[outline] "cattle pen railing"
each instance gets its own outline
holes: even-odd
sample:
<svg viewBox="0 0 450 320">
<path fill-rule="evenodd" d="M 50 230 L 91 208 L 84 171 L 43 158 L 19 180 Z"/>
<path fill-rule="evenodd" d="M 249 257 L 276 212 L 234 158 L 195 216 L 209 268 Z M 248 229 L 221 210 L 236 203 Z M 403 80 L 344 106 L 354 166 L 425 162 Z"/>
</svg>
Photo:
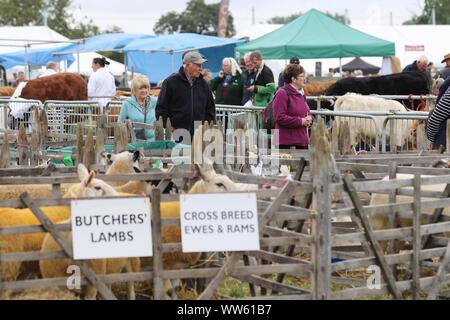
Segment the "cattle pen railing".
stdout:
<svg viewBox="0 0 450 320">
<path fill-rule="evenodd" d="M 154 255 L 150 269 L 144 269 L 137 273 L 94 276 L 87 271 L 88 277 L 83 279 L 82 284 L 95 283 L 102 288 L 99 295 L 109 300 L 115 296 L 100 284 L 131 281 L 153 281 L 153 299 L 166 299 L 162 281 L 170 279 L 207 279 L 206 287 L 198 292 L 198 299 L 211 299 L 221 283 L 227 278 L 235 278 L 248 288 L 247 299 L 358 299 L 374 296 L 399 299 L 410 296 L 416 299 L 423 297 L 432 299 L 449 293 L 443 286 L 450 278 L 448 267 L 450 256 L 449 240 L 439 235 L 444 232 L 450 232 L 450 218 L 439 209 L 449 207 L 450 170 L 407 166 L 418 162 L 417 157 L 399 157 L 384 155 L 366 162 L 334 162 L 328 142 L 324 138 L 324 125 L 313 134 L 310 160 L 299 162 L 294 180 L 280 189 L 258 191 L 258 209 L 260 220 L 260 236 L 261 250 L 250 252 L 234 252 L 194 269 L 166 270 L 162 261 L 164 253 L 181 251 L 181 243 L 161 243 L 161 235 L 166 227 L 179 226 L 179 219 L 165 219 L 159 205 L 161 201 L 179 201 L 181 195 L 161 195 L 155 188 L 150 196 L 153 212 L 152 225 Z M 36 252 L 1 252 L 0 262 L 49 260 L 70 257 L 70 250 L 50 253 Z M 0 283 L 1 290 L 17 290 L 29 288 L 66 287 L 67 278 L 26 280 Z M 51 225 L 40 219 L 42 226 L 10 227 L 0 229 L 0 237 L 48 231 L 55 236 L 58 232 L 70 230 L 70 225 Z M 0 206 L 12 208 L 29 207 L 34 213 L 41 206 L 69 205 L 69 199 L 33 200 L 23 194 L 20 200 L 1 201 Z M 190 176 L 190 172 L 176 172 L 166 173 L 120 176 L 99 176 L 106 181 L 131 180 L 170 180 Z M 398 228 L 395 224 L 383 230 L 373 230 L 368 220 L 372 216 L 396 216 L 413 220 L 412 227 Z M 56 177 L 15 179 L 1 177 L 0 185 L 28 184 L 33 183 L 58 185 L 77 181 L 77 177 Z M 392 198 L 396 196 L 410 196 L 411 201 L 398 203 L 393 199 L 383 204 L 367 205 L 363 198 L 376 193 L 385 194 Z M 378 241 L 407 241 L 413 244 L 403 249 L 413 251 L 390 251 L 385 256 Z M 232 179 L 260 185 L 275 179 L 228 172 Z M 392 181 L 372 181 L 366 178 L 369 174 L 383 174 L 392 176 Z M 367 267 L 378 273 L 381 282 L 368 282 Z M 442 184 L 442 191 L 424 191 L 420 186 Z M 413 173 L 411 179 L 395 179 L 395 173 Z M 420 272 L 426 269 L 432 272 L 431 276 L 421 276 Z M 350 179 L 349 171 L 356 177 L 357 181 Z M 400 279 L 396 272 L 400 272 L 404 278 Z M 422 173 L 432 177 L 419 177 Z M 332 197 L 341 198 L 337 203 Z M 421 218 L 428 220 L 421 225 Z M 338 221 L 344 217 L 348 222 Z"/>
</svg>

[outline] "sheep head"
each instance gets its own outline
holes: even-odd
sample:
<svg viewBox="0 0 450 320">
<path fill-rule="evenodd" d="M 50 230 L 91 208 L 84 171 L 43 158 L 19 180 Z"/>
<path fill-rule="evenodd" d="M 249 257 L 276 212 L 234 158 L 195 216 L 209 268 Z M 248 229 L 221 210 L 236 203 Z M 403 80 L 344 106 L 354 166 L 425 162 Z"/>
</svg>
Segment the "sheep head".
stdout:
<svg viewBox="0 0 450 320">
<path fill-rule="evenodd" d="M 107 171 L 106 175 L 121 174 L 130 174 L 135 172 L 135 168 L 139 168 L 139 164 L 138 162 L 141 157 L 140 151 L 131 152 L 125 151 L 119 154 L 103 153 L 102 155 L 105 163 L 111 167 Z"/>
<path fill-rule="evenodd" d="M 210 159 L 205 158 L 203 164 L 195 164 L 194 166 L 197 173 L 201 178 L 202 180 L 197 182 L 193 187 L 189 193 L 218 193 L 223 192 L 238 191 L 239 189 L 236 184 L 224 175 L 217 174 Z"/>
<path fill-rule="evenodd" d="M 65 197 L 68 198 L 77 198 L 100 197 L 110 197 L 117 196 L 118 194 L 115 189 L 103 181 L 95 178 L 95 172 L 93 171 L 89 172 L 83 164 L 78 164 L 78 176 L 81 182 L 72 186 L 69 190 Z"/>
</svg>

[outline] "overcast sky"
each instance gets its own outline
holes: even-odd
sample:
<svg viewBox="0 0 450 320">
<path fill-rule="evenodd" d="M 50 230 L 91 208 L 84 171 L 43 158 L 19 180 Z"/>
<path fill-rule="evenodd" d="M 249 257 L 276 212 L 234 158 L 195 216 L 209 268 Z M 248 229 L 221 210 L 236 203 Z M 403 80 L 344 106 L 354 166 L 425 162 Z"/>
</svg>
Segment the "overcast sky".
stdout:
<svg viewBox="0 0 450 320">
<path fill-rule="evenodd" d="M 400 24 L 411 18 L 413 14 L 420 14 L 424 4 L 424 0 L 374 0 L 370 1 L 360 0 L 279 0 L 272 1 L 251 0 L 230 0 L 230 10 L 235 20 L 235 26 L 238 31 L 243 31 L 252 24 L 252 8 L 255 8 L 256 23 L 265 22 L 273 16 L 286 16 L 300 11 L 305 12 L 311 8 L 343 14 L 347 8 L 349 17 L 353 25 L 380 24 L 390 24 L 391 11 L 393 24 Z M 87 16 L 93 19 L 94 23 L 104 29 L 112 25 L 116 25 L 122 28 L 125 32 L 134 33 L 153 33 L 153 27 L 160 16 L 172 10 L 180 12 L 185 9 L 187 1 L 183 0 L 115 0 L 102 1 L 98 0 L 73 0 L 77 16 Z M 206 0 L 206 3 L 216 3 L 220 0 Z"/>
</svg>

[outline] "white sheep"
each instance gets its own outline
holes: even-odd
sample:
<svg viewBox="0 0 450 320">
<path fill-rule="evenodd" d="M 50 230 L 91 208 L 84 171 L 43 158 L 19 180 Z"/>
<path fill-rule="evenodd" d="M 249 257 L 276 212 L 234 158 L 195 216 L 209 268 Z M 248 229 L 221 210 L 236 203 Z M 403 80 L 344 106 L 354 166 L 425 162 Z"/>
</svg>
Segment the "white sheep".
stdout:
<svg viewBox="0 0 450 320">
<path fill-rule="evenodd" d="M 348 93 L 337 100 L 333 111 L 346 112 L 376 112 L 380 111 L 385 112 L 407 112 L 408 110 L 400 103 L 394 100 L 385 99 L 374 96 L 365 96 L 353 93 Z M 359 139 L 367 138 L 370 141 L 375 141 L 376 130 L 371 120 L 359 119 L 342 116 L 336 116 L 333 129 L 339 131 L 342 124 L 346 121 L 349 123 L 351 145 L 356 146 Z M 395 134 L 394 141 L 395 146 L 402 147 L 406 141 L 410 138 L 413 133 L 413 128 L 414 124 L 406 126 L 402 125 L 402 121 L 394 121 L 394 130 Z M 386 116 L 375 116 L 376 123 L 381 133 Z M 389 141 L 390 133 L 390 127 L 388 124 L 387 129 L 387 141 Z"/>
<path fill-rule="evenodd" d="M 191 188 L 190 193 L 215 193 L 222 192 L 245 191 L 254 191 L 258 190 L 258 185 L 254 184 L 235 183 L 231 179 L 224 175 L 217 174 L 213 167 L 213 164 L 211 160 L 205 157 L 203 165 L 196 164 L 195 168 L 201 178 L 201 180 L 195 183 L 193 187 Z"/>
<path fill-rule="evenodd" d="M 71 186 L 65 196 L 65 198 L 71 198 L 76 197 L 80 198 L 108 194 L 115 191 L 112 187 L 100 180 L 94 179 L 95 175 L 93 172 L 89 174 L 83 165 L 79 165 L 78 172 L 81 182 Z M 25 234 L 6 236 L 0 236 L 1 245 L 0 252 L 20 252 L 37 251 L 41 249 L 42 243 L 46 233 L 36 233 L 34 234 Z M 34 214 L 28 209 L 0 208 L 0 228 L 5 227 L 28 226 L 39 225 L 41 224 Z M 70 207 L 66 206 L 61 206 L 57 207 L 42 207 L 41 209 L 52 222 L 56 223 L 70 218 Z M 4 280 L 16 280 L 20 267 L 20 263 L 13 263 L 2 263 L 0 267 L 0 278 Z"/>
<path fill-rule="evenodd" d="M 28 192 L 32 199 L 46 199 L 53 198 L 52 185 L 43 185 L 32 184 L 28 185 L 0 185 L 0 200 L 17 200 L 23 192 Z M 126 151 L 116 155 L 105 153 L 104 152 L 103 157 L 106 163 L 112 165 L 107 169 L 106 175 L 129 174 L 133 174 L 139 167 L 137 162 L 140 156 L 139 150 L 133 153 Z M 67 193 L 72 184 L 61 184 L 61 191 L 63 195 Z M 118 186 L 126 184 L 126 182 L 117 181 L 119 182 L 109 182 L 110 185 L 114 186 Z"/>
<path fill-rule="evenodd" d="M 130 151 L 126 151 L 116 155 L 109 153 L 104 153 L 103 157 L 107 164 L 111 165 L 106 172 L 106 175 L 131 174 L 135 173 L 137 168 L 139 171 L 139 166 L 138 162 L 141 155 L 139 151 L 135 151 L 134 153 L 128 152 Z M 123 185 L 127 182 L 119 181 L 115 182 L 112 181 L 108 183 L 114 187 Z"/>
<path fill-rule="evenodd" d="M 113 197 L 118 195 L 114 188 L 101 180 L 95 179 L 95 172 L 89 173 L 81 163 L 78 168 L 81 184 L 72 187 L 67 196 L 71 198 L 82 197 Z M 138 272 L 140 269 L 140 258 L 125 258 L 123 259 L 104 259 L 88 260 L 88 264 L 92 267 L 95 273 L 99 275 L 110 273 L 120 273 L 124 271 L 129 272 Z M 39 264 L 42 276 L 45 278 L 64 277 L 67 275 L 67 268 L 75 263 L 69 259 L 55 261 L 47 260 L 41 260 Z M 42 244 L 41 252 L 50 252 L 60 250 L 59 246 L 50 234 L 47 234 Z M 95 299 L 97 295 L 97 290 L 93 285 L 88 285 L 85 298 L 89 300 Z M 135 299 L 134 286 L 134 282 L 128 282 L 128 294 L 130 299 Z M 64 232 L 63 236 L 70 244 L 72 240 L 71 232 Z M 69 219 L 60 223 L 71 223 Z"/>
</svg>

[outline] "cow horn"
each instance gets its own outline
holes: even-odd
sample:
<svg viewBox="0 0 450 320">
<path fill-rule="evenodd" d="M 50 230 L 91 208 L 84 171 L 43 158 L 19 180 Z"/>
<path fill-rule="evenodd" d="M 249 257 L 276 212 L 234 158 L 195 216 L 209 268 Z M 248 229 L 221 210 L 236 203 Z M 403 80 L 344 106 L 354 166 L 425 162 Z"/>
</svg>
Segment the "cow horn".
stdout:
<svg viewBox="0 0 450 320">
<path fill-rule="evenodd" d="M 334 107 L 335 101 L 332 99 L 327 100 L 329 101 L 330 105 L 330 107 Z"/>
</svg>

